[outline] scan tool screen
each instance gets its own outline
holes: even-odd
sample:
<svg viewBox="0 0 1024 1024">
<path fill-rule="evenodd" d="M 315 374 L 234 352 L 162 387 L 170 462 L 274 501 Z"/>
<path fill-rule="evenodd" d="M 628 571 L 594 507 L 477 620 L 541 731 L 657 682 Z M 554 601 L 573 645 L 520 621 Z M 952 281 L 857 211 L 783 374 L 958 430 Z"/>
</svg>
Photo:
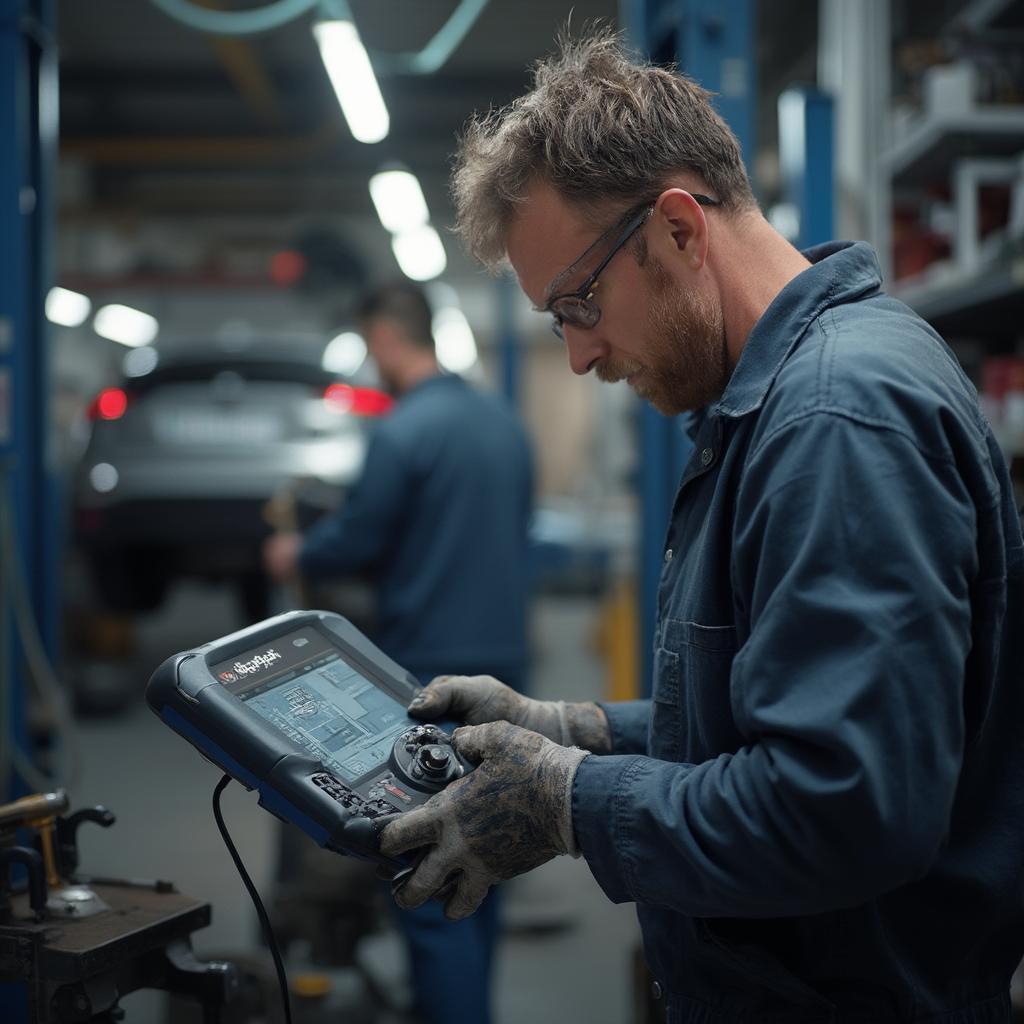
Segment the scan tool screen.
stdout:
<svg viewBox="0 0 1024 1024">
<path fill-rule="evenodd" d="M 396 737 L 411 725 L 403 704 L 346 662 L 328 638 L 314 627 L 307 626 L 210 668 L 215 677 L 243 702 L 322 762 L 334 774 L 351 785 L 387 761 Z"/>
</svg>

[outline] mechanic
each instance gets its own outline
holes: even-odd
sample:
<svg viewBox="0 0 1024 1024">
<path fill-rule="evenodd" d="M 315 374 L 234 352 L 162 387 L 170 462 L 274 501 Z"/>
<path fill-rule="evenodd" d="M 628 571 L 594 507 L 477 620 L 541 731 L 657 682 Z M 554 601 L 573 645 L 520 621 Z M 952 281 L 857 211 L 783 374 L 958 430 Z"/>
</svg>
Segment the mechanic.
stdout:
<svg viewBox="0 0 1024 1024">
<path fill-rule="evenodd" d="M 533 306 L 552 317 L 574 372 L 623 381 L 667 416 L 687 411 L 693 443 L 664 543 L 652 700 L 598 705 L 530 701 L 492 679 L 443 678 L 425 691 L 413 714 L 463 717 L 455 744 L 479 769 L 384 830 L 382 847 L 389 855 L 427 845 L 429 852 L 396 898 L 416 906 L 457 873 L 446 911 L 455 918 L 471 913 L 490 885 L 561 854 L 582 855 L 609 899 L 637 903 L 648 961 L 672 1022 L 803 1021 L 1010 1021 L 1009 979 L 1024 950 L 1024 550 L 1006 464 L 978 408 L 976 393 L 941 338 L 908 308 L 883 294 L 876 256 L 866 243 L 833 242 L 800 254 L 766 222 L 755 203 L 736 140 L 697 85 L 672 71 L 630 61 L 612 34 L 563 41 L 559 54 L 538 64 L 532 90 L 499 112 L 469 123 L 453 179 L 459 227 L 474 254 L 493 267 L 507 256 Z"/>
<path fill-rule="evenodd" d="M 459 376 L 441 372 L 435 352 L 430 305 L 419 287 L 397 282 L 367 295 L 358 314 L 368 351 L 386 385 L 399 399 L 393 411 L 374 427 L 361 476 L 336 514 L 323 518 L 305 535 L 282 533 L 269 538 L 264 551 L 266 571 L 280 583 L 300 575 L 315 582 L 365 570 L 374 578 L 377 597 L 377 628 L 374 639 L 391 657 L 425 683 L 442 671 L 499 675 L 520 690 L 526 675 L 527 531 L 532 508 L 532 452 L 522 422 L 503 400 L 477 390 Z M 446 919 L 438 902 L 395 915 L 406 942 L 418 1019 L 433 1024 L 488 1024 L 490 979 L 498 926 L 496 898 L 491 898 L 477 917 L 455 923 Z"/>
</svg>

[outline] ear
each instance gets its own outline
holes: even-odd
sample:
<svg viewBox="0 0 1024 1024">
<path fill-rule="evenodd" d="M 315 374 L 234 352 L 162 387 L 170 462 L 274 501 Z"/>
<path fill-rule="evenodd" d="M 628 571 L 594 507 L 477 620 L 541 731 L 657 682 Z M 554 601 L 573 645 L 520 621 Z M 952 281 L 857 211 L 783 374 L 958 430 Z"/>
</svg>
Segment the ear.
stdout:
<svg viewBox="0 0 1024 1024">
<path fill-rule="evenodd" d="M 708 228 L 703 210 L 690 193 L 680 188 L 669 188 L 658 197 L 651 220 L 663 230 L 658 233 L 665 243 L 665 247 L 676 260 L 682 259 L 689 270 L 700 270 L 706 258 L 708 243 Z"/>
</svg>

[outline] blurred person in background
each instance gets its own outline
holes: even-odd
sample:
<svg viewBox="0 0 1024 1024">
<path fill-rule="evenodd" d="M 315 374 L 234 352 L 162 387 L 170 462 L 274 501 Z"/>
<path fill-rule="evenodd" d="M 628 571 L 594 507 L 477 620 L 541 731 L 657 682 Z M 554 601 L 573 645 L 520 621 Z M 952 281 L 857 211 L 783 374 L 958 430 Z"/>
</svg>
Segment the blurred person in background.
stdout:
<svg viewBox="0 0 1024 1024">
<path fill-rule="evenodd" d="M 386 387 L 398 398 L 394 410 L 374 426 L 361 475 L 337 513 L 323 519 L 304 535 L 280 532 L 267 540 L 263 553 L 267 571 L 277 582 L 329 580 L 356 573 L 370 574 L 377 597 L 375 642 L 391 657 L 425 683 L 441 673 L 493 674 L 522 690 L 527 666 L 528 525 L 532 507 L 533 472 L 531 450 L 522 422 L 503 400 L 480 392 L 458 376 L 442 372 L 436 357 L 429 304 L 420 287 L 397 282 L 365 296 L 358 315 L 368 350 Z M 456 923 L 446 920 L 439 902 L 396 914 L 407 945 L 418 1019 L 434 1024 L 488 1024 L 491 969 L 498 929 L 496 900 L 489 899 L 474 918 Z"/>
<path fill-rule="evenodd" d="M 416 698 L 411 713 L 465 719 L 454 743 L 478 768 L 384 830 L 384 853 L 430 848 L 396 898 L 415 907 L 456 877 L 446 905 L 452 919 L 471 914 L 491 885 L 562 854 L 582 855 L 610 900 L 636 902 L 657 994 L 665 992 L 669 1024 L 750 1021 L 1010 1021 L 1009 979 L 1024 950 L 1024 548 L 1005 461 L 978 407 L 976 393 L 943 340 L 909 308 L 883 294 L 875 252 L 865 243 L 834 242 L 800 253 L 769 225 L 756 204 L 735 138 L 697 85 L 671 70 L 632 62 L 611 34 L 576 40 L 536 67 L 533 90 L 504 109 L 470 123 L 453 180 L 459 226 L 475 255 L 494 267 L 507 256 L 535 309 L 550 316 L 574 372 L 622 381 L 667 416 L 687 412 L 693 448 L 671 513 L 658 596 L 653 693 L 650 701 L 569 704 L 528 700 L 494 679 L 441 679 Z"/>
</svg>

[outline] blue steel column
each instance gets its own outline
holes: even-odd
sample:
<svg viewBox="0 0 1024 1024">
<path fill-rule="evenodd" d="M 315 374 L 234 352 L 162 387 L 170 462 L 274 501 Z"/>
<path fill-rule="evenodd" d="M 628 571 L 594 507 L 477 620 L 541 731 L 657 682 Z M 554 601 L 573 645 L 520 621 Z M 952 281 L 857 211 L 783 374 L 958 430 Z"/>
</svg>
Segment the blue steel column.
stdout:
<svg viewBox="0 0 1024 1024">
<path fill-rule="evenodd" d="M 0 152 L 0 482 L 12 508 L 18 555 L 41 632 L 52 653 L 55 635 L 56 569 L 59 562 L 56 535 L 55 483 L 50 465 L 52 451 L 49 409 L 48 337 L 42 308 L 51 277 L 52 187 L 57 139 L 57 79 L 53 0 L 0 0 L 0 137 L 6 141 Z M 5 601 L 3 677 L 8 684 L 4 696 L 7 737 L 29 754 L 24 712 L 25 686 L 22 651 Z M 15 794 L 7 762 L 3 767 L 6 793 L 0 793 L 0 800 Z M 1 578 L 9 579 L 13 566 L 0 565 Z"/>
<path fill-rule="evenodd" d="M 754 127 L 755 123 L 754 0 L 621 0 L 620 20 L 632 45 L 658 62 L 677 61 L 682 72 L 715 94 L 715 106 L 737 136 L 748 164 L 755 150 Z M 657 586 L 662 566 L 665 533 L 674 495 L 691 445 L 676 419 L 664 418 L 644 402 L 641 412 L 641 458 L 640 477 L 642 516 L 640 562 L 640 602 L 641 686 L 649 694 L 652 674 L 652 644 L 657 607 Z"/>
<path fill-rule="evenodd" d="M 53 648 L 55 615 L 56 517 L 52 476 L 46 472 L 51 451 L 48 408 L 47 337 L 42 312 L 45 293 L 49 286 L 52 180 L 57 139 L 56 102 L 57 82 L 53 0 L 0 0 L 0 161 L 0 479 L 6 515 L 12 512 L 17 552 L 43 638 Z M 0 770 L 0 802 L 26 791 L 12 770 L 10 743 L 30 755 L 26 723 L 23 659 L 8 600 L 0 600 L 0 727 L 3 731 Z M 27 1020 L 27 994 L 24 984 L 0 985 L 3 1020 L 14 1022 Z M 9 581 L 13 566 L 0 563 L 0 580 Z"/>
<path fill-rule="evenodd" d="M 802 249 L 831 240 L 834 236 L 835 188 L 833 166 L 833 148 L 834 114 L 832 97 L 813 88 L 793 87 L 780 94 L 778 105 L 779 141 L 780 164 L 786 200 L 797 210 L 799 222 L 798 247 Z"/>
</svg>

